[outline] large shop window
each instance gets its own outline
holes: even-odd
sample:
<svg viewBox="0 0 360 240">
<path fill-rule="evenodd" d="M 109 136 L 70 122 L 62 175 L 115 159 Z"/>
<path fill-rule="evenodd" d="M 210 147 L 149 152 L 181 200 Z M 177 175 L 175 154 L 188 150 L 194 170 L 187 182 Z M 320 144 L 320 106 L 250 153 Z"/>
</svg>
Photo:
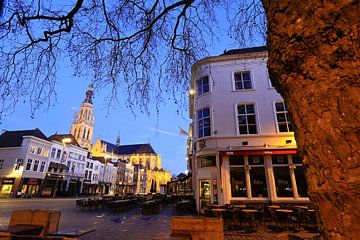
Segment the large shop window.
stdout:
<svg viewBox="0 0 360 240">
<path fill-rule="evenodd" d="M 234 74 L 235 91 L 236 90 L 240 90 L 253 89 L 250 72 L 249 71 L 245 71 L 243 72 L 239 72 Z"/>
<path fill-rule="evenodd" d="M 257 134 L 256 116 L 255 112 L 255 108 L 254 104 L 250 103 L 246 104 L 240 104 L 237 106 L 238 116 L 238 123 L 239 133 L 240 135 L 251 134 Z"/>
<path fill-rule="evenodd" d="M 211 129 L 210 114 L 210 110 L 209 108 L 205 108 L 201 110 L 200 109 L 197 113 L 198 125 L 198 137 L 200 138 L 211 135 Z"/>
<path fill-rule="evenodd" d="M 278 127 L 279 132 L 291 132 L 293 131 L 293 127 L 290 121 L 288 112 L 286 108 L 286 106 L 284 102 L 277 102 L 276 104 L 275 102 L 276 115 Z"/>
<path fill-rule="evenodd" d="M 197 95 L 199 96 L 210 91 L 209 86 L 209 80 L 208 76 L 204 76 L 206 77 L 201 78 L 196 82 L 197 86 Z"/>
<path fill-rule="evenodd" d="M 276 193 L 278 197 L 293 197 L 293 189 L 291 181 L 289 166 L 288 157 L 287 155 L 272 155 L 272 159 L 273 169 L 275 181 L 276 189 Z"/>
<path fill-rule="evenodd" d="M 248 156 L 248 161 L 251 168 L 250 171 L 250 175 L 251 187 L 252 197 L 268 197 L 267 184 L 265 171 L 264 164 L 264 160 L 263 156 Z"/>
<path fill-rule="evenodd" d="M 232 197 L 247 197 L 246 183 L 245 172 L 245 168 L 243 167 L 233 167 L 231 168 L 230 169 L 230 173 L 231 187 L 231 191 Z"/>
<path fill-rule="evenodd" d="M 203 167 L 216 166 L 216 156 L 202 156 L 204 157 L 200 157 L 200 166 Z"/>
</svg>

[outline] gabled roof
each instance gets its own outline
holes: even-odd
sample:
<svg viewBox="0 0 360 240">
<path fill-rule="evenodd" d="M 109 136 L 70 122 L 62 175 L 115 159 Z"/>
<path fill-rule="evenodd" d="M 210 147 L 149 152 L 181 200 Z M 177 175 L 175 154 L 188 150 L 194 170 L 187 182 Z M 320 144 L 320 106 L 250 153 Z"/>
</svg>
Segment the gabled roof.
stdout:
<svg viewBox="0 0 360 240">
<path fill-rule="evenodd" d="M 0 136 L 0 148 L 9 147 L 20 147 L 24 136 L 31 136 L 39 138 L 44 140 L 49 141 L 49 140 L 46 136 L 40 129 L 37 128 L 33 130 L 25 130 L 11 131 L 7 131 L 3 132 Z"/>
<path fill-rule="evenodd" d="M 118 148 L 118 153 L 119 155 L 136 154 L 143 154 L 145 153 L 156 154 L 156 153 L 150 144 L 134 144 L 132 145 L 120 145 Z"/>
<path fill-rule="evenodd" d="M 113 144 L 103 140 L 101 140 L 101 145 L 107 144 L 106 145 L 106 152 L 111 153 L 117 154 L 117 146 Z"/>
<path fill-rule="evenodd" d="M 265 52 L 267 51 L 267 47 L 265 46 L 260 46 L 258 47 L 247 48 L 239 49 L 232 49 L 228 51 L 225 50 L 223 54 L 221 54 L 221 56 L 228 55 L 244 54 L 253 53 L 261 52 Z"/>
<path fill-rule="evenodd" d="M 75 138 L 72 134 L 58 134 L 56 133 L 54 134 L 49 137 L 50 140 L 54 140 L 59 142 L 61 143 L 63 139 L 68 138 L 72 139 L 71 140 L 71 142 L 66 144 L 71 144 L 76 146 L 81 147 L 78 143 Z"/>
<path fill-rule="evenodd" d="M 156 153 L 150 144 L 139 144 L 123 145 L 117 146 L 114 144 L 101 140 L 101 145 L 106 144 L 106 152 L 120 155 L 139 154 L 156 154 Z"/>
<path fill-rule="evenodd" d="M 105 158 L 103 157 L 94 157 L 93 155 L 92 160 L 98 161 L 104 164 L 105 164 Z"/>
</svg>

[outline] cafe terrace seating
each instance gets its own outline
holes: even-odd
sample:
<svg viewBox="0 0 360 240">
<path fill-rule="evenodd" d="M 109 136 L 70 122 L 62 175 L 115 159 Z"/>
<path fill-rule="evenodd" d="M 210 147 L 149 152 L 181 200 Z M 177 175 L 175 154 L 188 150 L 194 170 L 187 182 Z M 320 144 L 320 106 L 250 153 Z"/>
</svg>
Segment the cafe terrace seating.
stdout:
<svg viewBox="0 0 360 240">
<path fill-rule="evenodd" d="M 317 230 L 315 211 L 311 205 L 294 205 L 284 204 L 280 205 L 260 204 L 248 204 L 234 203 L 236 204 L 224 205 L 209 205 L 204 211 L 204 216 L 212 218 L 221 217 L 223 220 L 225 230 L 244 229 L 255 232 L 258 227 L 263 226 L 267 230 L 277 231 L 290 230 L 298 231 L 302 228 L 316 232 Z"/>
</svg>

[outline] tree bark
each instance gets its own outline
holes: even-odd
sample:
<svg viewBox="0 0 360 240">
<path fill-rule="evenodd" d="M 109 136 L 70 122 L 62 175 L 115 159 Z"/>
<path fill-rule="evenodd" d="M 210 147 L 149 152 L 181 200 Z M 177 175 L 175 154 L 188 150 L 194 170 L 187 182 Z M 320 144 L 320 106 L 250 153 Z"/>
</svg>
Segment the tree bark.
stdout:
<svg viewBox="0 0 360 240">
<path fill-rule="evenodd" d="M 292 115 L 299 152 L 306 168 L 310 199 L 315 205 L 318 215 L 318 223 L 325 239 L 359 239 L 360 235 L 360 102 L 359 26 L 359 1 L 355 0 L 332 1 L 304 0 L 262 0 L 266 13 L 268 23 L 268 42 L 269 58 L 268 65 L 270 77 L 275 87 L 283 96 Z"/>
</svg>

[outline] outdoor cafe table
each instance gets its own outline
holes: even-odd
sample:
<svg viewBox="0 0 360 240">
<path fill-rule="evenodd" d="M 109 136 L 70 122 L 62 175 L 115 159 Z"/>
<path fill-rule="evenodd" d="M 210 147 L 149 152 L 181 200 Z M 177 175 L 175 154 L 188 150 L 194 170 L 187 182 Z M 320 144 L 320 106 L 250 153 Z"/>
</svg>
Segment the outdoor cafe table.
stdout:
<svg viewBox="0 0 360 240">
<path fill-rule="evenodd" d="M 7 232 L 12 234 L 21 235 L 32 235 L 39 236 L 44 228 L 45 227 L 40 225 L 24 224 L 16 224 L 18 225 L 13 225 L 8 227 L 5 229 L 0 229 L 0 232 Z"/>
<path fill-rule="evenodd" d="M 301 205 L 298 205 L 294 206 L 291 207 L 295 208 L 304 209 L 308 209 L 308 207 L 306 206 Z"/>
<path fill-rule="evenodd" d="M 217 217 L 221 217 L 222 216 L 222 212 L 227 211 L 227 209 L 219 208 L 213 208 L 210 210 L 214 211 Z"/>
<path fill-rule="evenodd" d="M 238 205 L 232 205 L 232 207 L 237 208 L 244 208 L 248 207 L 244 204 L 240 204 Z"/>
<path fill-rule="evenodd" d="M 242 209 L 241 211 L 247 214 L 248 214 L 250 222 L 249 220 L 249 228 L 253 229 L 254 227 L 255 214 L 258 213 L 258 210 L 254 209 Z"/>
<path fill-rule="evenodd" d="M 293 212 L 293 210 L 287 209 L 277 209 L 274 211 L 278 212 L 291 213 Z"/>
<path fill-rule="evenodd" d="M 281 207 L 277 205 L 271 205 L 266 207 L 269 207 L 267 208 L 280 209 Z"/>
</svg>

